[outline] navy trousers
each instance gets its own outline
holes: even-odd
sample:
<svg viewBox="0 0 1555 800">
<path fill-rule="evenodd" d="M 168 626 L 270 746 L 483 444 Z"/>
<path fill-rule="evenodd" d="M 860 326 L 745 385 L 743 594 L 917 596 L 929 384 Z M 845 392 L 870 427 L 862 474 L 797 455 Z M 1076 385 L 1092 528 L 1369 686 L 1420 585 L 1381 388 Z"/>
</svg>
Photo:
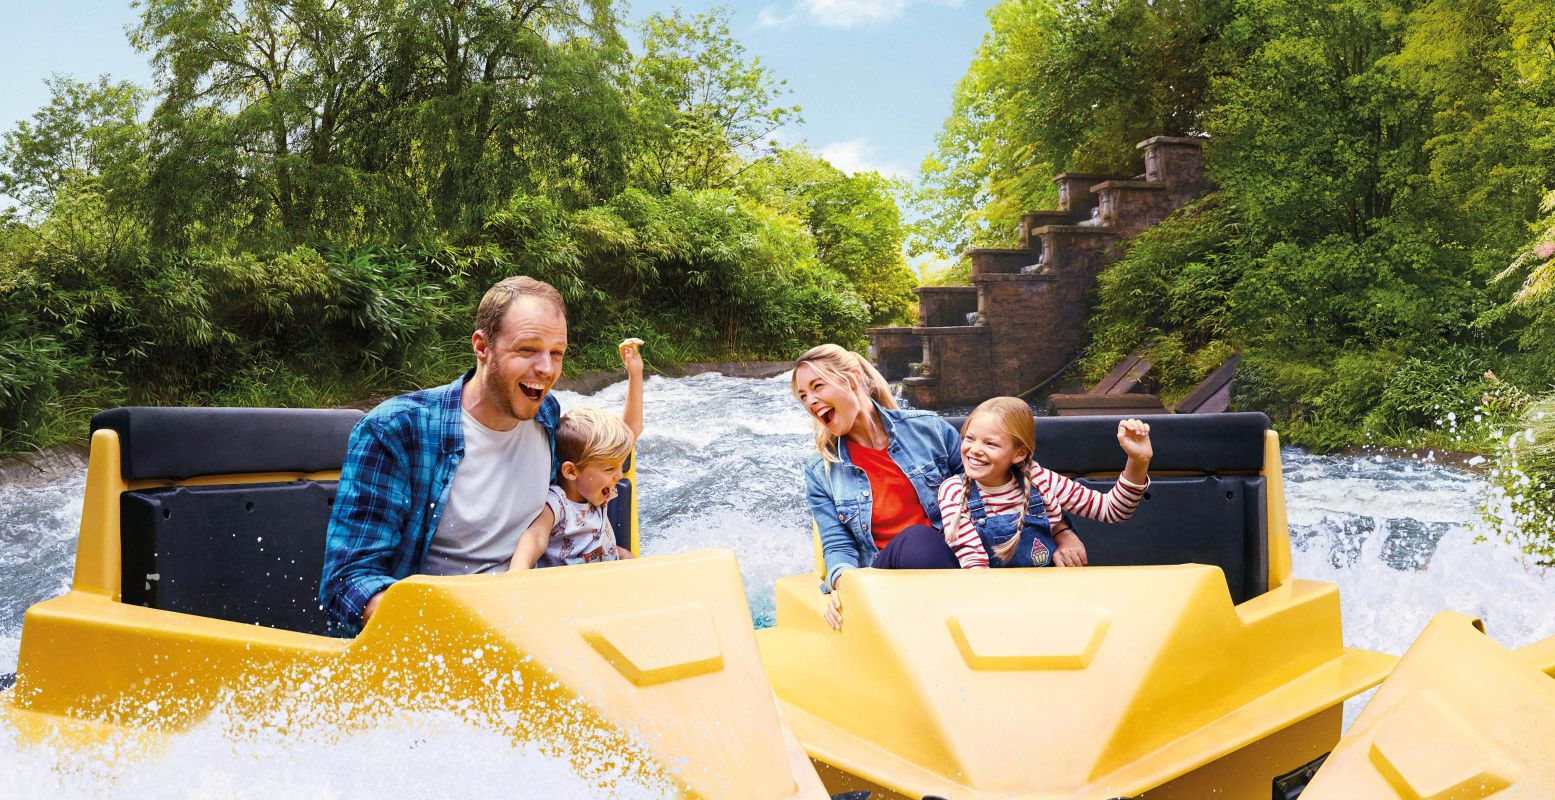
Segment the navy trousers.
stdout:
<svg viewBox="0 0 1555 800">
<path fill-rule="evenodd" d="M 877 555 L 871 565 L 876 568 L 891 569 L 956 569 L 960 567 L 959 562 L 939 529 L 924 525 L 913 525 L 901 531 Z"/>
</svg>

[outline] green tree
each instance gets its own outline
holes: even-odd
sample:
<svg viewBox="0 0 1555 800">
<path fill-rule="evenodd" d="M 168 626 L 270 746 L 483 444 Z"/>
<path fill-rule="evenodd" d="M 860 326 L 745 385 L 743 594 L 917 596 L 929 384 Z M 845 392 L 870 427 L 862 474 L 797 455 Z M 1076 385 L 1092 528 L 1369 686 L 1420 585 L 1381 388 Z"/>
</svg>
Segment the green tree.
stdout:
<svg viewBox="0 0 1555 800">
<path fill-rule="evenodd" d="M 653 14 L 642 23 L 643 53 L 633 63 L 631 107 L 637 138 L 634 150 L 633 176 L 635 184 L 664 193 L 678 188 L 695 189 L 723 188 L 749 163 L 775 149 L 770 137 L 785 124 L 799 120 L 799 107 L 779 104 L 787 89 L 754 57 L 748 58 L 744 48 L 729 32 L 727 11 L 720 10 L 686 17 L 678 11 L 670 15 Z"/>
<path fill-rule="evenodd" d="M 1139 164 L 1135 144 L 1151 136 L 1200 134 L 1212 79 L 1237 60 L 1223 40 L 1236 8 L 1232 0 L 1007 0 L 989 11 L 990 29 L 956 92 L 953 110 L 939 136 L 936 151 L 922 165 L 925 190 L 916 202 L 926 222 L 918 227 L 914 248 L 954 253 L 969 245 L 1008 244 L 1014 238 L 1020 214 L 1050 205 L 1055 196 L 1050 177 L 1061 171 L 1135 173 Z"/>
<path fill-rule="evenodd" d="M 906 188 L 872 171 L 849 176 L 815 155 L 796 147 L 783 149 L 747 170 L 739 179 L 740 191 L 802 220 L 814 240 L 820 265 L 836 274 L 857 293 L 867 307 L 869 324 L 878 326 L 906 321 L 915 301 L 912 289 L 918 284 L 903 255 L 905 230 L 895 198 Z"/>
<path fill-rule="evenodd" d="M 52 212 L 57 198 L 74 184 L 90 182 L 96 191 L 110 196 L 119 206 L 130 209 L 143 184 L 147 142 L 145 129 L 138 119 L 147 94 L 129 82 L 114 82 L 104 75 L 95 82 L 80 82 L 56 75 L 45 82 L 51 93 L 49 104 L 0 138 L 0 192 L 18 201 L 25 215 L 36 220 Z"/>
</svg>

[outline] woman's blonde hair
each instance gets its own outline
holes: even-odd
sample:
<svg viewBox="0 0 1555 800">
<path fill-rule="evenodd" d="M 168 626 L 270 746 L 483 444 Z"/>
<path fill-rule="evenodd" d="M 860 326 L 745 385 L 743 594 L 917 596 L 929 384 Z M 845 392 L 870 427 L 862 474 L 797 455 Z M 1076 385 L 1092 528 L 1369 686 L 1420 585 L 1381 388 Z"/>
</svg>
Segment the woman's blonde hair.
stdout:
<svg viewBox="0 0 1555 800">
<path fill-rule="evenodd" d="M 978 405 L 964 420 L 961 431 L 963 437 L 974 418 L 986 414 L 994 417 L 1001 431 L 1011 438 L 1015 444 L 1025 448 L 1030 459 L 1034 452 L 1035 434 L 1034 417 L 1031 407 L 1022 399 L 1009 396 L 1001 396 L 989 399 Z"/>
<path fill-rule="evenodd" d="M 850 389 L 861 384 L 869 397 L 884 408 L 895 410 L 898 406 L 887 382 L 874 366 L 864 356 L 835 344 L 827 343 L 812 348 L 797 359 L 790 388 L 798 398 L 797 368 L 808 364 L 827 384 Z M 819 420 L 812 420 L 816 449 L 825 461 L 840 462 L 835 438 Z"/>
<path fill-rule="evenodd" d="M 584 407 L 572 410 L 563 416 L 555 432 L 556 455 L 558 462 L 571 462 L 580 468 L 593 463 L 624 461 L 634 446 L 634 437 L 630 429 L 621 418 L 597 409 Z"/>
</svg>

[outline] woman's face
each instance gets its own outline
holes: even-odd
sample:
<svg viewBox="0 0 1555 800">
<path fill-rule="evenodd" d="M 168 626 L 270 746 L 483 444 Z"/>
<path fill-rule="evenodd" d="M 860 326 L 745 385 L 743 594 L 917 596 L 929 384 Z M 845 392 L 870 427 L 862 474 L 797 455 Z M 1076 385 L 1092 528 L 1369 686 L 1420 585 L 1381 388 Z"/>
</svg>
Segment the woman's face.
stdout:
<svg viewBox="0 0 1555 800">
<path fill-rule="evenodd" d="M 987 486 L 1003 485 L 1011 479 L 1011 467 L 1029 456 L 1029 452 L 1004 431 L 992 414 L 974 415 L 968 422 L 961 443 L 961 451 L 964 470 L 967 477 Z"/>
<path fill-rule="evenodd" d="M 808 412 L 824 426 L 829 433 L 840 438 L 851 432 L 865 406 L 857 390 L 849 386 L 830 383 L 807 363 L 796 367 L 794 380 L 797 397 Z"/>
</svg>

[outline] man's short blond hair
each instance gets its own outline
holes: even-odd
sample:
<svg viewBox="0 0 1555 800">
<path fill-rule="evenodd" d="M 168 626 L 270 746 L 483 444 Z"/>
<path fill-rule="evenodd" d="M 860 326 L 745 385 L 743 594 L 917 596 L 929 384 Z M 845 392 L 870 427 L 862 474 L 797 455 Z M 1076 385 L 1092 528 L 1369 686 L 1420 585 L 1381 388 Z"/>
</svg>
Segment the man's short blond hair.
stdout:
<svg viewBox="0 0 1555 800">
<path fill-rule="evenodd" d="M 555 433 L 556 455 L 559 462 L 571 462 L 580 467 L 595 463 L 624 461 L 634 446 L 634 437 L 630 429 L 621 418 L 594 408 L 580 408 L 568 412 L 562 417 Z"/>
<path fill-rule="evenodd" d="M 518 297 L 534 297 L 549 303 L 565 317 L 566 313 L 565 303 L 560 293 L 551 284 L 526 276 L 513 276 L 505 279 L 492 286 L 484 295 L 477 309 L 476 328 L 489 339 L 494 339 L 501 332 L 503 320 L 510 306 Z"/>
</svg>

